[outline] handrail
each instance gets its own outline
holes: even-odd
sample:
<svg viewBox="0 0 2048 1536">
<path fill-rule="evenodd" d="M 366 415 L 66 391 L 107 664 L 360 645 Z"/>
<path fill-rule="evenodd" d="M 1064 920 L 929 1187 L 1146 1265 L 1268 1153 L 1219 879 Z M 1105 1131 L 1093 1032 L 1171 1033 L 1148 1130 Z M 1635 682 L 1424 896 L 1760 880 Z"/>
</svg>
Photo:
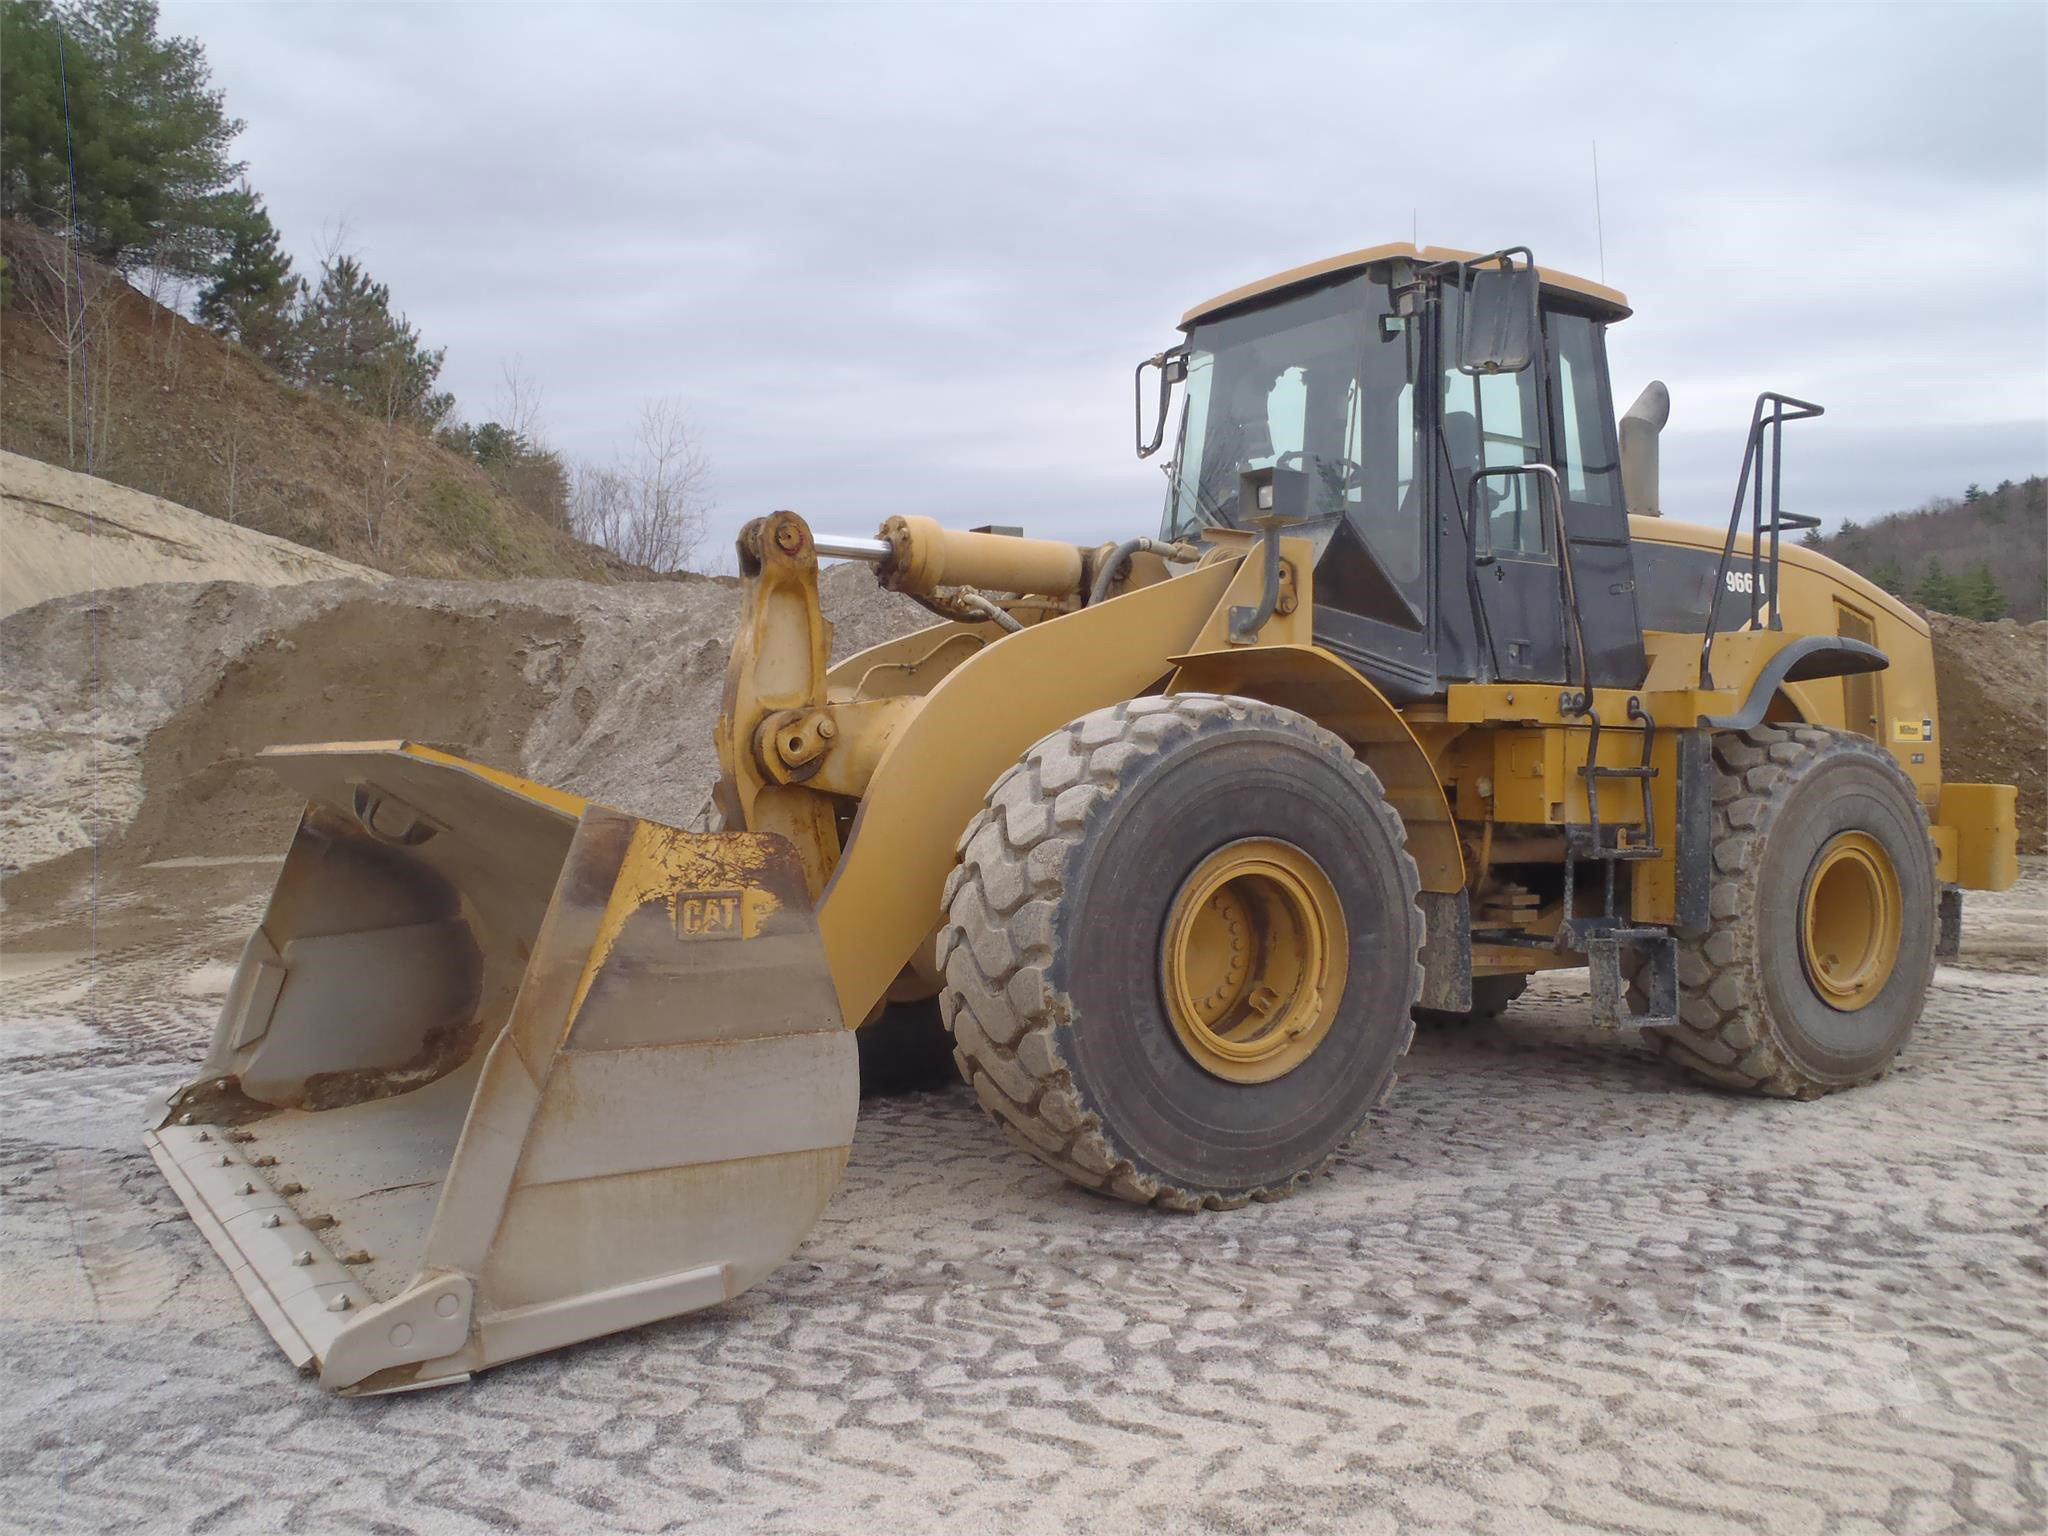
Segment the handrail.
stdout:
<svg viewBox="0 0 2048 1536">
<path fill-rule="evenodd" d="M 1727 533 L 1708 602 L 1699 671 L 1700 688 L 1712 689 L 1711 656 L 1718 625 L 1720 599 L 1727 583 L 1746 499 L 1750 501 L 1750 537 L 1749 624 L 1753 629 L 1760 619 L 1765 591 L 1769 592 L 1770 629 L 1782 629 L 1782 614 L 1777 600 L 1781 531 L 1819 527 L 1820 518 L 1783 512 L 1780 501 L 1782 473 L 1782 427 L 1786 422 L 1823 416 L 1822 406 L 1770 391 L 1758 395 L 1753 411 Z M 1771 440 L 1769 471 L 1769 522 L 1764 521 L 1766 476 L 1762 464 L 1763 440 L 1768 429 Z M 1768 575 L 1763 550 L 1764 535 L 1769 534 Z"/>
</svg>

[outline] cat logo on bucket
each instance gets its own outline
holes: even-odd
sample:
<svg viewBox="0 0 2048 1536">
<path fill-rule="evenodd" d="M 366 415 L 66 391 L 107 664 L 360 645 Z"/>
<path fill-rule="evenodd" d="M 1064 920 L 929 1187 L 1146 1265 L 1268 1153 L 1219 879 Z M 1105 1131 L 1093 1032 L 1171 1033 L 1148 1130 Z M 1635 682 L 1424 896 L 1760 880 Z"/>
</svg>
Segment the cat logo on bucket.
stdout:
<svg viewBox="0 0 2048 1536">
<path fill-rule="evenodd" d="M 681 938 L 717 937 L 743 937 L 743 892 L 735 889 L 677 894 L 674 908 L 678 933 Z"/>
</svg>

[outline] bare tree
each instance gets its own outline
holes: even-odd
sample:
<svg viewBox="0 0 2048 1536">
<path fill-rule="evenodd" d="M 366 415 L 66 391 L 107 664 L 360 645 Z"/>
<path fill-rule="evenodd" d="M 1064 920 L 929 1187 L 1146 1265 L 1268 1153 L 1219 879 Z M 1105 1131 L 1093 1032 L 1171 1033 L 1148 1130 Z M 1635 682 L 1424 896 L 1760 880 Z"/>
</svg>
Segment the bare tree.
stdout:
<svg viewBox="0 0 2048 1536">
<path fill-rule="evenodd" d="M 671 397 L 647 402 L 640 415 L 631 454 L 609 465 L 582 465 L 577 472 L 572 503 L 573 529 L 579 537 L 608 548 L 629 562 L 662 571 L 685 569 L 703 542 L 709 506 L 710 464 L 691 432 L 680 403 Z"/>
<path fill-rule="evenodd" d="M 501 388 L 494 409 L 494 419 L 528 445 L 538 447 L 543 430 L 544 391 L 539 381 L 525 370 L 522 356 L 501 361 Z"/>
<path fill-rule="evenodd" d="M 572 531 L 584 541 L 617 551 L 625 543 L 632 516 L 632 497 L 626 476 L 616 468 L 586 463 L 576 468 L 571 506 Z"/>
<path fill-rule="evenodd" d="M 16 282 L 25 306 L 56 345 L 63 359 L 66 379 L 67 467 L 93 473 L 104 461 L 111 434 L 111 383 L 114 364 L 114 312 L 126 283 L 116 274 L 76 255 L 68 242 L 27 232 L 10 246 L 23 265 Z"/>
<path fill-rule="evenodd" d="M 416 460 L 399 469 L 396 455 L 406 426 L 410 384 L 408 360 L 400 348 L 389 347 L 373 359 L 367 372 L 369 398 L 376 408 L 377 459 L 366 477 L 364 497 L 364 522 L 367 545 L 373 554 L 383 555 L 391 510 L 401 502 L 416 465 Z"/>
<path fill-rule="evenodd" d="M 232 374 L 233 351 L 223 346 L 220 350 L 220 393 L 223 423 L 222 452 L 213 456 L 226 473 L 226 519 L 231 525 L 239 522 L 242 510 L 240 500 L 243 452 L 245 439 L 240 402 Z"/>
</svg>

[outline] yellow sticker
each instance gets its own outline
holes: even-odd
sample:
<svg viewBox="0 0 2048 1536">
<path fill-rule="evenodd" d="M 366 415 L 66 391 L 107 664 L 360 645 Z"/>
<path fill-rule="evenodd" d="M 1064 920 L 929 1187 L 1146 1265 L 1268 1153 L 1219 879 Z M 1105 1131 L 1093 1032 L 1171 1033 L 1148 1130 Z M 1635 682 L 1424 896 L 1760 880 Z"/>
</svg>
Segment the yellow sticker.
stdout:
<svg viewBox="0 0 2048 1536">
<path fill-rule="evenodd" d="M 1919 719 L 1894 718 L 1894 741 L 1898 743 L 1915 742 L 1930 742 L 1935 738 L 1932 717 L 1923 717 Z"/>
</svg>

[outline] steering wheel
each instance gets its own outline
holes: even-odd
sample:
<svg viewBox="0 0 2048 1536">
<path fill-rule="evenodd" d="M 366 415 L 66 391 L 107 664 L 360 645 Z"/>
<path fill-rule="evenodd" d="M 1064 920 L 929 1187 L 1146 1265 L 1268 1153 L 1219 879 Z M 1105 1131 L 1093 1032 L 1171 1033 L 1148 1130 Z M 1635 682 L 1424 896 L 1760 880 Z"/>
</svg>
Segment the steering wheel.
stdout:
<svg viewBox="0 0 2048 1536">
<path fill-rule="evenodd" d="M 1340 471 L 1336 479 L 1330 482 L 1332 488 L 1340 492 L 1352 490 L 1364 485 L 1365 473 L 1363 466 L 1347 458 L 1339 457 L 1326 458 L 1318 456 L 1315 462 L 1324 470 L 1334 469 Z M 1280 453 L 1275 460 L 1275 468 L 1298 467 L 1306 471 L 1309 457 L 1303 449 Z M 1297 466 L 1290 466 L 1288 460 L 1298 461 Z"/>
</svg>

